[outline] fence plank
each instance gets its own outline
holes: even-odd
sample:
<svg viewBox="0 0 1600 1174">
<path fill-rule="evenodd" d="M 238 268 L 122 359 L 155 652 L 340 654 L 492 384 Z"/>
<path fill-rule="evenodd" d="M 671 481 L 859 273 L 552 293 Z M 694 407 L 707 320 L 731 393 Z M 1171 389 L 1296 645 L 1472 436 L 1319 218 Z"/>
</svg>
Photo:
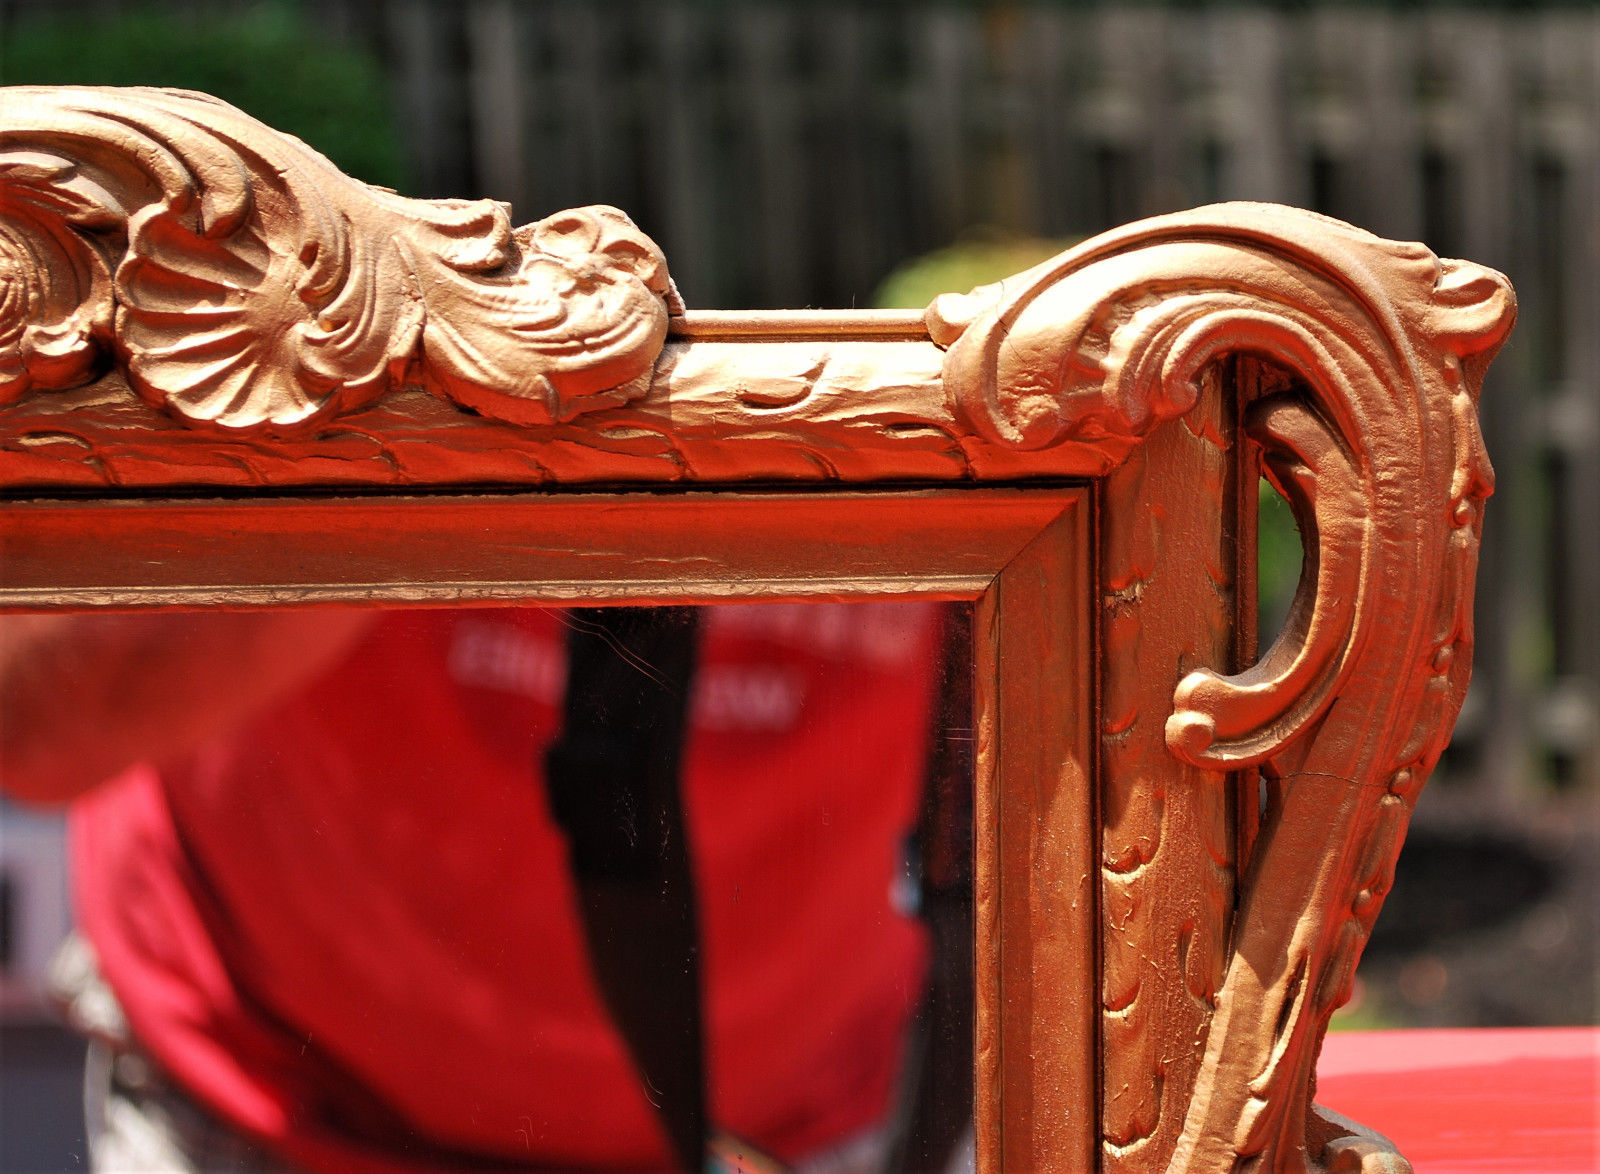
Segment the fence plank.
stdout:
<svg viewBox="0 0 1600 1174">
<path fill-rule="evenodd" d="M 464 83 L 453 57 L 459 26 L 455 19 L 459 11 L 423 0 L 392 0 L 387 9 L 386 36 L 397 93 L 396 105 L 402 125 L 406 128 L 416 188 L 422 196 L 474 195 L 476 186 L 467 154 L 468 135 L 461 133 L 466 122 Z"/>
<path fill-rule="evenodd" d="M 1221 198 L 1303 203 L 1302 187 L 1290 162 L 1289 106 L 1284 92 L 1287 79 L 1287 31 L 1285 21 L 1271 13 L 1251 8 L 1219 11 L 1208 23 L 1207 35 L 1201 43 L 1216 90 L 1217 129 L 1222 155 L 1220 171 Z"/>
<path fill-rule="evenodd" d="M 478 185 L 484 192 L 511 203 L 519 221 L 536 218 L 526 181 L 527 165 L 525 150 L 530 136 L 526 124 L 527 95 L 524 91 L 527 71 L 522 68 L 524 32 L 517 5 L 511 0 L 474 0 L 465 13 L 468 56 L 467 89 Z"/>
</svg>

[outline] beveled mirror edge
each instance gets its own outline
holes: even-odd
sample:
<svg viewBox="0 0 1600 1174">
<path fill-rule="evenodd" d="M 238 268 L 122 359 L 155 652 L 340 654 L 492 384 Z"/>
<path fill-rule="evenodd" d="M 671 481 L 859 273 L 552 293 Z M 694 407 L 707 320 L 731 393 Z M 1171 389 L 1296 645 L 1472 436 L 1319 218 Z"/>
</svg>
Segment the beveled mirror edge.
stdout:
<svg viewBox="0 0 1600 1174">
<path fill-rule="evenodd" d="M 1317 1114 L 1309 1103 L 1317 1052 L 1388 886 L 1410 808 L 1449 734 L 1470 673 L 1471 587 L 1490 469 L 1476 427 L 1476 396 L 1487 364 L 1510 329 L 1515 303 L 1501 275 L 1306 213 L 1263 205 L 1223 205 L 1143 222 L 1096 238 L 1003 284 L 937 302 L 924 317 L 928 341 L 905 319 L 794 314 L 786 321 L 684 316 L 656 247 L 612 209 L 577 209 L 513 231 L 501 205 L 410 202 L 351 181 L 302 145 L 210 100 L 166 91 L 0 90 L 0 153 L 20 160 L 3 182 L 9 299 L 0 339 L 0 489 L 17 498 L 221 489 L 383 490 L 805 483 L 832 490 L 907 480 L 979 483 L 1066 476 L 1122 484 L 1164 437 L 1224 427 L 1261 445 L 1271 480 L 1297 504 L 1310 554 L 1299 607 L 1259 665 L 1179 660 L 1160 681 L 1163 764 L 1168 772 L 1266 771 L 1276 787 L 1227 936 L 1200 952 L 1154 923 L 1136 930 L 1131 945 L 1179 946 L 1178 986 L 1194 995 L 1206 1042 L 1193 1079 L 1167 1083 L 1160 1045 L 1194 1038 L 1160 1015 L 1143 1028 L 1150 1050 L 1108 1049 L 1099 1085 L 1158 1082 L 1175 1111 L 1075 1126 L 1074 1137 L 1105 1133 L 1104 1167 L 1227 1172 L 1246 1159 L 1274 1168 L 1400 1168 L 1383 1141 Z M 1137 530 L 1140 497 L 1109 490 L 1099 509 L 1100 666 L 1123 657 L 1109 600 L 1142 601 L 1143 562 L 1116 563 L 1118 529 Z M 1243 355 L 1289 375 L 1221 425 L 1200 408 L 1217 364 Z M 514 331 L 515 305 L 549 299 L 544 282 L 578 266 L 614 297 L 608 310 L 579 297 L 549 330 Z M 985 1162 L 1068 1161 L 1033 1149 L 1023 1097 L 1001 1098 Z M 286 260 L 252 289 L 220 281 L 214 262 L 248 229 Z M 1205 957 L 1222 967 L 1214 992 L 1189 985 L 1186 960 Z M 1103 794 L 1115 798 L 1131 767 L 1108 755 L 1099 767 Z M 1148 876 L 1138 851 L 1107 861 L 1111 875 Z M 20 500 L 6 521 L 27 536 L 41 516 Z M 919 587 L 931 594 L 974 586 L 966 578 Z M 65 583 L 30 585 L 36 603 Z M 1109 907 L 1098 940 L 1114 940 Z"/>
</svg>

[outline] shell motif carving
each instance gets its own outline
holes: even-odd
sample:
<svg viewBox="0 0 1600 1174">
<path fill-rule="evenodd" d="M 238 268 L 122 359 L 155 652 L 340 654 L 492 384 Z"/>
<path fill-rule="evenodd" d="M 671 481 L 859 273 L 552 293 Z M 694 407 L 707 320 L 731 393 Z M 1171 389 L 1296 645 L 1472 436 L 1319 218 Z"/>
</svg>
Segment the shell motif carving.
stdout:
<svg viewBox="0 0 1600 1174">
<path fill-rule="evenodd" d="M 1494 480 L 1477 425 L 1476 402 L 1484 371 L 1514 322 L 1514 298 L 1502 275 L 1303 212 L 1263 205 L 1223 205 L 1140 223 L 1098 238 L 1001 285 L 933 304 L 928 325 L 947 350 L 944 387 L 954 409 L 982 434 L 1026 449 L 1085 439 L 1126 447 L 1196 403 L 1198 373 L 1229 353 L 1261 357 L 1293 375 L 1302 391 L 1266 397 L 1248 407 L 1243 426 L 1263 447 L 1269 477 L 1296 509 L 1308 553 L 1298 596 L 1282 635 L 1258 664 L 1232 675 L 1202 669 L 1177 680 L 1166 739 L 1176 757 L 1216 772 L 1259 764 L 1275 795 L 1262 825 L 1186 1117 L 1168 1173 L 1410 1169 L 1389 1146 L 1310 1105 L 1317 1056 L 1331 1013 L 1348 998 L 1356 964 L 1388 887 L 1412 805 L 1449 736 L 1470 676 L 1472 588 L 1484 501 Z"/>
<path fill-rule="evenodd" d="M 563 420 L 642 395 L 666 335 L 669 304 L 676 299 L 661 251 L 615 208 L 577 208 L 513 230 L 503 203 L 410 200 L 349 178 L 305 145 L 204 94 L 152 89 L 11 88 L 0 90 L 0 403 L 86 381 L 113 355 L 141 397 L 189 422 L 237 432 L 285 433 L 325 415 L 358 407 L 405 381 L 417 382 L 487 416 L 527 425 Z"/>
</svg>

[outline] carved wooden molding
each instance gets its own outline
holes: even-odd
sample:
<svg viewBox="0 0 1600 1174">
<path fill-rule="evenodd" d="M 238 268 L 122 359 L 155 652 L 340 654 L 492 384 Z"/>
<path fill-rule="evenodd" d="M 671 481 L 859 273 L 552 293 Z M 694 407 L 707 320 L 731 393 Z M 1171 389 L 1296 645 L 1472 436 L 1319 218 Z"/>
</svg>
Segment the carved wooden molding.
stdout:
<svg viewBox="0 0 1600 1174">
<path fill-rule="evenodd" d="M 13 88 L 0 95 L 0 161 L 6 214 L 0 248 L 7 297 L 0 305 L 0 401 L 78 383 L 101 366 L 109 352 L 142 398 L 186 422 L 237 431 L 286 432 L 367 403 L 410 378 L 492 418 L 533 425 L 637 397 L 665 336 L 670 287 L 660 250 L 614 208 L 577 208 L 513 231 L 506 206 L 488 201 L 415 201 L 351 180 L 303 144 L 203 95 L 157 90 Z"/>
<path fill-rule="evenodd" d="M 1294 378 L 1297 388 L 1250 404 L 1243 427 L 1263 448 L 1270 477 L 1294 507 L 1309 549 L 1301 587 L 1283 634 L 1258 664 L 1231 676 L 1205 667 L 1182 677 L 1165 727 L 1168 746 L 1179 759 L 1212 772 L 1260 765 L 1275 783 L 1232 932 L 1232 954 L 1206 1030 L 1206 1045 L 1170 1170 L 1231 1172 L 1242 1160 L 1287 1169 L 1372 1145 L 1308 1115 L 1317 1053 L 1331 1013 L 1348 998 L 1357 960 L 1388 887 L 1411 805 L 1444 746 L 1465 692 L 1471 655 L 1471 593 L 1483 509 L 1494 482 L 1475 416 L 1482 373 L 1515 316 L 1509 285 L 1497 274 L 1307 214 L 1256 206 L 1225 206 L 1142 223 L 1106 235 L 995 288 L 936 303 L 929 316 L 948 351 L 944 384 L 974 429 L 1027 449 L 1091 439 L 1119 451 L 1200 400 L 1197 376 L 1226 354 L 1260 357 Z M 1109 1011 L 1122 1014 L 1139 992 L 1107 989 Z M 1117 934 L 1106 935 L 1107 974 L 1116 974 Z M 1110 864 L 1113 879 L 1148 862 Z"/>
<path fill-rule="evenodd" d="M 576 209 L 513 231 L 502 204 L 413 201 L 351 181 L 306 147 L 205 96 L 153 90 L 0 89 L 0 491 L 16 496 L 233 487 L 421 487 L 683 484 L 1100 481 L 1101 1166 L 1112 1171 L 1404 1170 L 1383 1141 L 1313 1109 L 1315 1058 L 1388 888 L 1410 811 L 1450 732 L 1470 672 L 1472 579 L 1491 471 L 1476 424 L 1477 389 L 1515 314 L 1510 288 L 1500 275 L 1304 212 L 1264 205 L 1217 205 L 1112 231 L 999 285 L 940 299 L 925 314 L 684 312 L 656 247 L 614 209 Z M 1250 619 L 1248 522 L 1257 450 L 1299 519 L 1309 555 L 1292 616 L 1274 647 L 1244 668 L 1230 632 Z M 1247 800 L 1259 769 L 1273 797 L 1257 828 Z"/>
</svg>

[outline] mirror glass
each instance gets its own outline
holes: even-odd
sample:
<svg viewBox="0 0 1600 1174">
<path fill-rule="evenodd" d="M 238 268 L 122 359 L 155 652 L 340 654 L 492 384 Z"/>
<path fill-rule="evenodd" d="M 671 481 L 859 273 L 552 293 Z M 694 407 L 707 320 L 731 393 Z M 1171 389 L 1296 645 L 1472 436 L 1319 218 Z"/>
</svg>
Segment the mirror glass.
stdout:
<svg viewBox="0 0 1600 1174">
<path fill-rule="evenodd" d="M 98 1037 L 110 1096 L 137 1102 L 163 1097 L 273 1138 L 293 1134 L 299 1163 L 322 1168 L 391 1155 L 430 1165 L 519 1163 L 561 1169 L 662 1169 L 709 1141 L 712 1169 L 866 1171 L 963 1169 L 972 1166 L 971 615 L 968 604 L 878 601 L 662 608 L 338 609 L 4 617 L 0 778 L 15 797 L 53 801 L 81 792 L 69 822 L 79 936 L 55 968 L 75 1021 Z"/>
</svg>

